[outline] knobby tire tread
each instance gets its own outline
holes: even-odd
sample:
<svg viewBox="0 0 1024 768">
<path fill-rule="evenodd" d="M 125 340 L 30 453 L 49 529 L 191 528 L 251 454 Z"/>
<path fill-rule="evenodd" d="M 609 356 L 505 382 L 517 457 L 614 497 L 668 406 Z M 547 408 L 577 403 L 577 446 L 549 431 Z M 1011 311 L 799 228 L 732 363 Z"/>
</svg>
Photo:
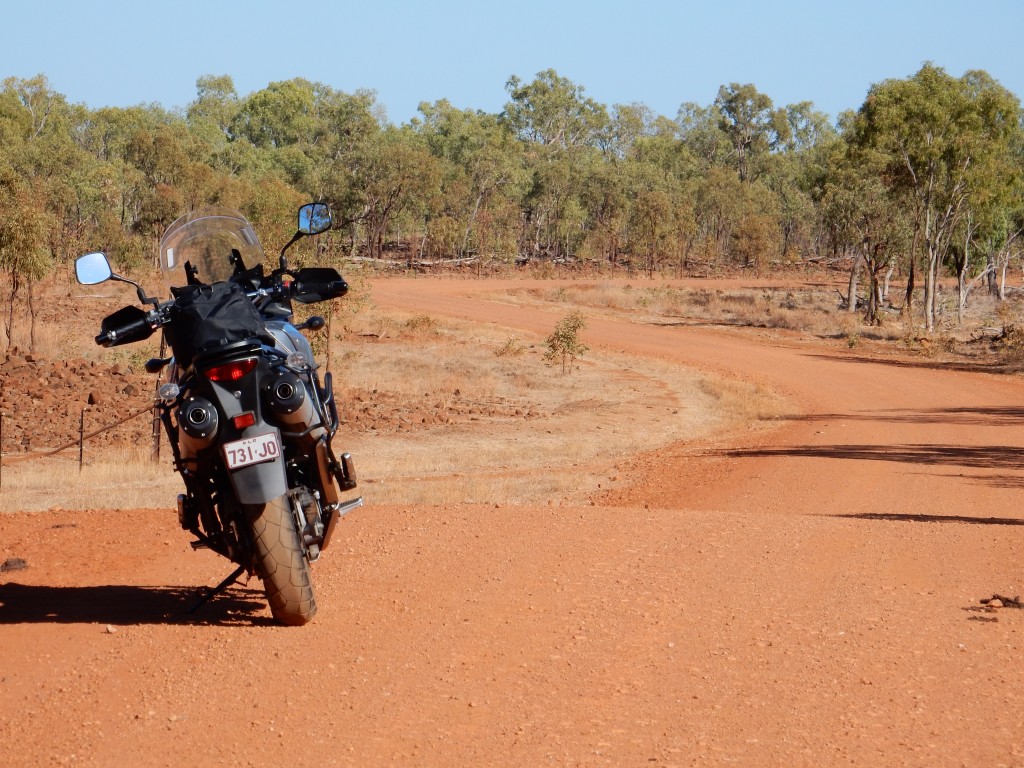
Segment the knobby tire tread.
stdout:
<svg viewBox="0 0 1024 768">
<path fill-rule="evenodd" d="M 310 573 L 310 566 L 303 552 L 287 496 L 282 496 L 256 509 L 251 517 L 256 555 L 257 572 L 263 581 L 266 596 L 275 620 L 285 625 L 298 626 L 304 625 L 315 616 L 317 609 Z"/>
</svg>

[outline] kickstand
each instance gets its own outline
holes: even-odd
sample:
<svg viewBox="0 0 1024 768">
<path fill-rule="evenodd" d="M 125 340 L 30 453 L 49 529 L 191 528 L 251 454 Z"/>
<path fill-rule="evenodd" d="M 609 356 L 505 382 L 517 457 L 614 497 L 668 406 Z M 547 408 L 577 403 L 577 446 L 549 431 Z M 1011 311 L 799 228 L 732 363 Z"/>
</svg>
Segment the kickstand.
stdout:
<svg viewBox="0 0 1024 768">
<path fill-rule="evenodd" d="M 214 588 L 207 588 L 205 594 L 186 612 L 191 614 L 195 612 L 214 597 L 224 592 L 227 588 L 235 583 L 240 575 L 246 570 L 245 566 L 240 566 Z"/>
</svg>

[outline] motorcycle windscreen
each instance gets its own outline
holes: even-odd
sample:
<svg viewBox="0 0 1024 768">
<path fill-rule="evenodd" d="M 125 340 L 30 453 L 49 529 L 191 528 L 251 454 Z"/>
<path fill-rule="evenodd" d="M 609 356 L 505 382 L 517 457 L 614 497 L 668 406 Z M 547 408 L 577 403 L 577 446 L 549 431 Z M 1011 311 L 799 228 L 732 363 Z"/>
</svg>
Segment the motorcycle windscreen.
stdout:
<svg viewBox="0 0 1024 768">
<path fill-rule="evenodd" d="M 238 253 L 246 267 L 253 267 L 264 262 L 264 253 L 252 225 L 237 211 L 219 206 L 209 206 L 192 211 L 173 222 L 164 233 L 160 243 L 160 262 L 162 271 L 170 286 L 182 286 L 186 280 L 183 268 L 185 262 L 190 263 L 199 281 L 208 284 L 229 279 L 234 272 L 233 251 Z"/>
</svg>

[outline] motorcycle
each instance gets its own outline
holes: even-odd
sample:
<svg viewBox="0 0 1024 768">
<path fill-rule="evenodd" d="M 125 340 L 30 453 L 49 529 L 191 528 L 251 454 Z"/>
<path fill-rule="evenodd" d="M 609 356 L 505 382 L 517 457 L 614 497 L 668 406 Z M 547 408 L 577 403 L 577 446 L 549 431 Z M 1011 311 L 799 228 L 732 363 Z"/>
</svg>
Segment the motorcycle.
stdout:
<svg viewBox="0 0 1024 768">
<path fill-rule="evenodd" d="M 141 307 L 128 305 L 103 319 L 96 342 L 106 348 L 141 341 L 161 330 L 173 356 L 148 360 L 148 373 L 167 372 L 167 381 L 159 387 L 155 406 L 171 447 L 174 467 L 184 481 L 185 493 L 178 495 L 177 509 L 180 526 L 194 535 L 193 549 L 208 548 L 238 565 L 234 572 L 202 598 L 197 606 L 228 588 L 245 573 L 261 578 L 274 619 L 285 625 L 303 625 L 313 618 L 317 609 L 309 567 L 328 546 L 340 518 L 362 504 L 362 497 L 342 501 L 341 495 L 356 488 L 355 466 L 348 452 L 336 457 L 331 445 L 339 424 L 330 371 L 320 378 L 311 346 L 302 331 L 322 329 L 326 321 L 317 315 L 292 325 L 292 302 L 310 304 L 343 296 L 349 288 L 335 268 L 315 267 L 290 270 L 285 252 L 299 239 L 329 230 L 332 213 L 324 203 L 310 203 L 299 208 L 297 232 L 280 252 L 279 266 L 265 275 L 263 251 L 252 225 L 237 211 L 216 207 L 201 208 L 174 221 L 160 240 L 160 265 L 169 285 L 171 299 L 162 302 L 148 296 L 139 283 L 113 272 L 105 253 L 84 254 L 75 261 L 77 282 L 87 286 L 113 280 L 135 286 Z"/>
</svg>

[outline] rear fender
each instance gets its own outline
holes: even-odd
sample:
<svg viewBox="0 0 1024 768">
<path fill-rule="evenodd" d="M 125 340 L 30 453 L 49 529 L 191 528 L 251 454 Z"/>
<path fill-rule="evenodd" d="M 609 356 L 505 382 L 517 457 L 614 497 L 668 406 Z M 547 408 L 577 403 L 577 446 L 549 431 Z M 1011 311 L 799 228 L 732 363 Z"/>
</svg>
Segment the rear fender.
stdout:
<svg viewBox="0 0 1024 768">
<path fill-rule="evenodd" d="M 244 505 L 265 504 L 287 493 L 288 488 L 283 456 L 279 453 L 275 459 L 233 470 L 227 470 L 238 501 Z M 238 439 L 248 438 L 270 433 L 275 433 L 279 447 L 281 447 L 280 431 L 265 424 L 259 424 L 245 430 Z"/>
</svg>

